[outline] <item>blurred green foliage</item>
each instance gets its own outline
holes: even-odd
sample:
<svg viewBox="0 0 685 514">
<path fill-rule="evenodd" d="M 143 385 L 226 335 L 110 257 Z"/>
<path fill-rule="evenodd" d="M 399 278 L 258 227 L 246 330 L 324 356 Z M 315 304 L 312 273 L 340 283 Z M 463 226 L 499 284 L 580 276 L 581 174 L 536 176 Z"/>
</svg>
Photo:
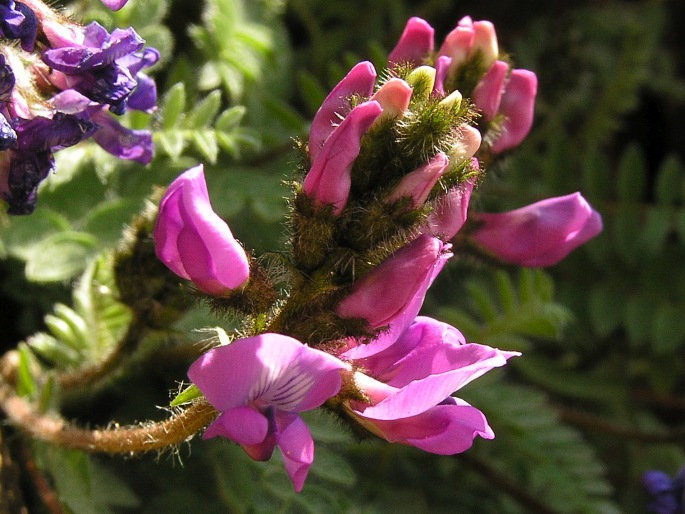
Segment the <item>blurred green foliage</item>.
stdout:
<svg viewBox="0 0 685 514">
<path fill-rule="evenodd" d="M 109 26 L 132 26 L 164 56 L 152 71 L 160 89 L 160 108 L 153 116 L 127 114 L 130 127 L 153 126 L 157 156 L 148 168 L 116 160 L 91 143 L 57 153 L 58 174 L 44 181 L 36 214 L 21 219 L 0 215 L 0 255 L 6 276 L 2 288 L 6 333 L 27 340 L 21 347 L 21 392 L 42 399 L 46 409 L 60 403 L 69 416 L 88 424 L 164 417 L 153 405 L 168 405 L 170 392 L 184 376 L 189 359 L 154 366 L 146 357 L 149 348 L 136 349 L 126 367 L 92 391 L 63 392 L 35 369 L 61 372 L 96 361 L 114 348 L 128 320 L 128 310 L 116 301 L 104 261 L 156 185 L 164 186 L 183 169 L 204 161 L 213 204 L 247 248 L 275 251 L 283 240 L 288 178 L 295 168 L 292 139 L 306 134 L 308 122 L 327 92 L 357 60 L 368 59 L 381 68 L 409 16 L 424 16 L 442 38 L 464 14 L 496 23 L 500 44 L 520 67 L 535 70 L 540 79 L 535 125 L 525 144 L 492 167 L 471 203 L 478 209 L 498 212 L 578 190 L 604 215 L 604 234 L 549 271 L 497 269 L 456 256 L 432 289 L 424 310 L 460 328 L 470 340 L 524 353 L 507 367 L 469 385 L 459 395 L 484 411 L 498 437 L 493 441 L 478 441 L 467 454 L 445 458 L 374 441 L 356 442 L 323 412 L 307 417 L 317 444 L 317 457 L 302 495 L 295 495 L 278 459 L 256 464 L 227 441 L 194 441 L 161 458 L 111 459 L 34 444 L 33 450 L 67 513 L 237 512 L 585 513 L 644 512 L 647 499 L 639 484 L 642 473 L 655 467 L 673 474 L 685 461 L 685 177 L 682 118 L 685 114 L 685 54 L 676 21 L 685 17 L 677 2 L 607 0 L 603 2 L 438 1 L 208 0 L 201 2 L 133 0 L 117 14 L 86 0 L 66 5 L 69 10 Z M 185 329 L 224 323 L 195 308 L 175 325 L 154 335 L 156 345 L 178 349 Z M 29 496 L 33 512 L 47 512 L 37 498 Z M 70 304 L 71 283 L 79 278 Z"/>
</svg>

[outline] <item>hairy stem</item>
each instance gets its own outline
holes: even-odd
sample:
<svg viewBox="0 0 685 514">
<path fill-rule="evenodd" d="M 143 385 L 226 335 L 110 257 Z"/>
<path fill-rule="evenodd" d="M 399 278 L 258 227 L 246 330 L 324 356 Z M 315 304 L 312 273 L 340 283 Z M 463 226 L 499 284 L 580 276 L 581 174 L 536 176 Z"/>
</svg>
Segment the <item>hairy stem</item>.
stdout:
<svg viewBox="0 0 685 514">
<path fill-rule="evenodd" d="M 0 387 L 0 406 L 11 424 L 28 434 L 39 439 L 62 447 L 94 452 L 116 454 L 135 454 L 172 447 L 184 441 L 195 434 L 214 419 L 218 413 L 207 401 L 197 401 L 179 413 L 164 421 L 134 426 L 89 430 L 78 427 L 58 417 L 39 413 L 23 398 L 17 395 L 8 384 L 2 383 Z"/>
</svg>

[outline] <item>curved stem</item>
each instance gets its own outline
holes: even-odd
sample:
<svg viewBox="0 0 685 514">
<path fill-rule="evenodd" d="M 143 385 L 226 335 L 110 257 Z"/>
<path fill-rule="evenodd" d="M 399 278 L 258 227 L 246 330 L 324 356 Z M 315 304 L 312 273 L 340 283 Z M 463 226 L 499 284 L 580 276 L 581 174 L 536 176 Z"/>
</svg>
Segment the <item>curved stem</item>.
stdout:
<svg viewBox="0 0 685 514">
<path fill-rule="evenodd" d="M 218 413 L 207 401 L 197 401 L 184 410 L 163 421 L 133 426 L 91 430 L 80 428 L 58 417 L 38 413 L 25 399 L 17 395 L 7 384 L 3 383 L 0 387 L 0 406 L 11 424 L 34 437 L 67 448 L 78 449 L 90 452 L 98 452 L 114 454 L 134 454 L 167 448 L 183 442 L 195 434 L 214 419 Z"/>
</svg>

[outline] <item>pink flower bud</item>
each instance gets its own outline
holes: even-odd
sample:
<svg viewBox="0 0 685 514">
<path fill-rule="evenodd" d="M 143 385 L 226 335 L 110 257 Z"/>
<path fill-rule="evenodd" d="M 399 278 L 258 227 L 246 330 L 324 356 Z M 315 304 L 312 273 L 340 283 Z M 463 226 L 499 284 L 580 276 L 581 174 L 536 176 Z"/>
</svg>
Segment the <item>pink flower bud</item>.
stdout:
<svg viewBox="0 0 685 514">
<path fill-rule="evenodd" d="M 478 83 L 473 92 L 473 100 L 476 106 L 481 112 L 485 121 L 492 121 L 499 109 L 504 89 L 505 81 L 509 66 L 506 62 L 500 61 L 496 61 L 485 74 Z"/>
<path fill-rule="evenodd" d="M 439 95 L 445 95 L 444 86 L 444 81 L 446 80 L 448 72 L 450 68 L 452 60 L 451 58 L 445 55 L 440 55 L 435 61 L 436 76 L 434 85 L 433 92 Z"/>
<path fill-rule="evenodd" d="M 314 161 L 311 169 L 304 179 L 303 186 L 303 191 L 320 205 L 329 204 L 333 206 L 333 215 L 339 215 L 345 207 L 351 186 L 351 169 L 360 151 L 360 139 L 383 110 L 377 101 L 369 101 L 356 106 L 326 140 L 322 149 Z"/>
<path fill-rule="evenodd" d="M 408 21 L 402 34 L 396 46 L 389 55 L 389 66 L 392 67 L 395 63 L 408 62 L 417 65 L 421 64 L 424 58 L 433 51 L 434 45 L 434 29 L 423 19 L 416 17 L 412 17 Z"/>
<path fill-rule="evenodd" d="M 212 295 L 220 296 L 242 286 L 249 279 L 249 264 L 247 256 L 241 245 L 234 238 L 228 226 L 212 209 L 209 198 L 202 164 L 186 171 L 171 183 L 160 204 L 159 213 L 154 231 L 155 248 L 158 258 L 180 277 L 191 281 L 201 290 Z"/>
<path fill-rule="evenodd" d="M 480 131 L 471 125 L 463 124 L 458 127 L 459 133 L 459 138 L 451 150 L 450 157 L 451 162 L 455 164 L 460 164 L 472 158 L 481 146 L 482 138 Z"/>
<path fill-rule="evenodd" d="M 602 229 L 602 218 L 578 192 L 566 196 L 551 198 L 511 211 L 497 214 L 482 213 L 478 215 L 476 221 L 483 223 L 472 234 L 473 241 L 503 261 L 512 264 L 531 267 L 551 266 L 559 262 L 573 250 L 599 234 Z"/>
<path fill-rule="evenodd" d="M 527 135 L 532 127 L 535 101 L 537 90 L 537 78 L 534 72 L 521 69 L 514 69 L 511 73 L 500 102 L 499 111 L 506 117 L 501 127 L 501 132 L 497 138 L 492 144 L 491 149 L 492 153 L 499 153 L 519 145 Z"/>
<path fill-rule="evenodd" d="M 437 200 L 433 210 L 429 216 L 424 232 L 435 236 L 439 236 L 445 240 L 449 240 L 453 238 L 466 222 L 468 209 L 470 198 L 475 182 L 475 177 L 461 184 L 457 187 L 449 191 Z"/>
<path fill-rule="evenodd" d="M 405 197 L 411 197 L 413 207 L 416 208 L 420 206 L 424 203 L 433 187 L 446 170 L 449 163 L 449 158 L 443 153 L 438 153 L 432 158 L 426 164 L 404 176 L 398 185 L 388 198 L 388 204 Z"/>
<path fill-rule="evenodd" d="M 412 89 L 404 80 L 397 78 L 392 78 L 381 86 L 371 99 L 376 101 L 381 105 L 383 112 L 381 116 L 376 120 L 376 123 L 384 119 L 397 118 L 401 118 L 404 112 L 408 107 L 411 99 Z"/>
<path fill-rule="evenodd" d="M 339 305 L 337 311 L 342 318 L 361 318 L 366 319 L 371 329 L 381 328 L 399 321 L 404 325 L 411 322 L 422 302 L 427 288 L 446 261 L 452 255 L 448 251 L 449 247 L 436 238 L 424 235 L 398 250 L 377 267 L 355 283 L 349 295 Z M 404 319 L 407 314 L 412 318 L 408 320 Z"/>
<path fill-rule="evenodd" d="M 367 99 L 372 94 L 376 77 L 376 73 L 372 64 L 366 61 L 357 64 L 351 70 L 328 95 L 315 115 L 310 129 L 309 150 L 312 161 L 316 158 L 324 143 L 339 123 L 351 111 L 350 98 L 356 95 Z"/>
<path fill-rule="evenodd" d="M 493 24 L 488 21 L 479 21 L 475 22 L 467 16 L 461 19 L 456 28 L 447 35 L 439 51 L 438 56 L 446 55 L 452 59 L 450 67 L 449 76 L 453 76 L 457 68 L 479 53 L 482 67 L 487 69 L 494 63 L 498 56 L 498 46 L 496 34 Z"/>
</svg>

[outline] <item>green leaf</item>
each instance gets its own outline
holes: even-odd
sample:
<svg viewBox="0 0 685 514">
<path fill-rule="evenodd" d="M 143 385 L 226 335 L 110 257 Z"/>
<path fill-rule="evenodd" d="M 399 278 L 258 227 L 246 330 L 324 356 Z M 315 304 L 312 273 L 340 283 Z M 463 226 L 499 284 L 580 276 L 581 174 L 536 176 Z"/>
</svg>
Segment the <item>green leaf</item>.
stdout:
<svg viewBox="0 0 685 514">
<path fill-rule="evenodd" d="M 162 126 L 163 130 L 171 130 L 177 127 L 182 118 L 182 114 L 185 110 L 186 96 L 185 87 L 183 83 L 177 83 L 169 89 L 164 98 L 161 106 Z"/>
<path fill-rule="evenodd" d="M 317 476 L 329 482 L 345 487 L 350 487 L 354 485 L 356 480 L 356 476 L 354 471 L 346 460 L 336 454 L 324 446 L 319 445 L 317 448 L 315 461 L 311 469 L 312 474 Z"/>
<path fill-rule="evenodd" d="M 604 285 L 600 285 L 592 290 L 589 299 L 589 305 L 590 319 L 593 325 L 595 332 L 601 337 L 606 337 L 612 332 L 620 326 L 622 317 L 623 297 L 621 293 L 619 293 Z"/>
<path fill-rule="evenodd" d="M 167 154 L 174 160 L 178 159 L 181 155 L 186 145 L 186 140 L 182 131 L 170 130 L 164 132 L 156 132 L 154 136 Z"/>
<path fill-rule="evenodd" d="M 217 115 L 221 104 L 221 95 L 220 91 L 213 91 L 197 104 L 190 112 L 188 116 L 188 127 L 200 130 L 209 127 Z"/>
<path fill-rule="evenodd" d="M 72 278 L 84 269 L 90 258 L 94 255 L 98 242 L 95 236 L 81 232 L 63 232 L 47 237 L 41 242 L 32 247 L 27 259 L 26 270 L 26 276 L 29 280 L 37 282 L 53 282 Z"/>
<path fill-rule="evenodd" d="M 17 382 L 16 386 L 17 392 L 20 396 L 33 396 L 37 388 L 33 374 L 31 370 L 33 366 L 33 357 L 27 345 L 22 343 L 18 345 L 19 361 L 17 368 Z"/>
<path fill-rule="evenodd" d="M 216 162 L 218 155 L 218 145 L 216 135 L 214 130 L 196 130 L 192 133 L 194 145 L 197 149 L 209 162 L 213 164 Z"/>
<path fill-rule="evenodd" d="M 215 123 L 215 130 L 222 132 L 230 132 L 239 126 L 248 109 L 243 106 L 238 105 L 225 110 L 218 117 Z"/>
</svg>

